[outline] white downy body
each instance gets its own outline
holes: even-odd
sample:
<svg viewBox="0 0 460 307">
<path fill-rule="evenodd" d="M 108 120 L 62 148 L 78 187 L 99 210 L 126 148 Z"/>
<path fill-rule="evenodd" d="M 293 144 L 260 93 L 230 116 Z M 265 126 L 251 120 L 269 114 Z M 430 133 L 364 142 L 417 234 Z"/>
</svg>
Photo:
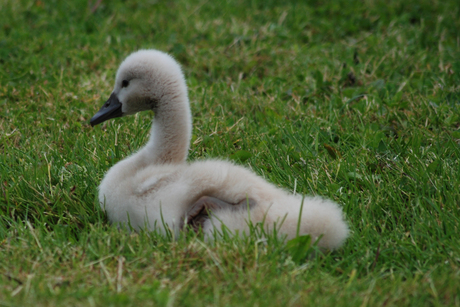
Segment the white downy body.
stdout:
<svg viewBox="0 0 460 307">
<path fill-rule="evenodd" d="M 123 115 L 133 114 L 142 110 L 153 109 L 155 113 L 149 141 L 142 149 L 114 165 L 106 174 L 99 187 L 99 201 L 106 212 L 110 221 L 119 224 L 128 224 L 135 229 L 147 228 L 151 230 L 156 229 L 165 232 L 165 226 L 177 236 L 186 213 L 201 196 L 211 196 L 229 203 L 237 203 L 246 198 L 254 199 L 255 205 L 249 211 L 241 210 L 216 210 L 203 225 L 203 230 L 206 236 L 211 237 L 214 230 L 220 231 L 222 223 L 232 232 L 249 232 L 248 220 L 255 224 L 263 222 L 266 229 L 270 230 L 276 226 L 279 234 L 291 238 L 295 237 L 302 201 L 303 205 L 299 234 L 310 234 L 313 240 L 321 236 L 318 246 L 324 249 L 334 249 L 340 247 L 347 237 L 349 232 L 340 207 L 333 201 L 319 197 L 294 195 L 276 187 L 247 169 L 227 161 L 215 160 L 198 161 L 190 163 L 186 162 L 191 135 L 192 123 L 186 84 L 180 67 L 174 59 L 167 54 L 154 50 L 141 50 L 128 56 L 118 70 L 113 94 L 117 96 L 122 106 Z M 122 87 L 123 80 L 129 80 L 129 86 Z"/>
</svg>

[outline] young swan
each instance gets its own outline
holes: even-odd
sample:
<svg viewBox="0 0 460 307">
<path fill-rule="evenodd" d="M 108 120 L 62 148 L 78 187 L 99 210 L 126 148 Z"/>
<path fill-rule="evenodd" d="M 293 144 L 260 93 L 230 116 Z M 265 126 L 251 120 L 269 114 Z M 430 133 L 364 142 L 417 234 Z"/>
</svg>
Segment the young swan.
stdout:
<svg viewBox="0 0 460 307">
<path fill-rule="evenodd" d="M 149 142 L 136 153 L 114 165 L 106 174 L 99 187 L 99 202 L 106 211 L 110 221 L 117 224 L 127 224 L 136 229 L 145 228 L 166 232 L 165 227 L 177 234 L 187 225 L 196 230 L 201 227 L 206 237 L 211 237 L 214 230 L 221 231 L 221 223 L 234 233 L 238 231 L 249 233 L 248 220 L 254 224 L 263 222 L 266 229 L 271 230 L 276 226 L 279 234 L 292 238 L 296 236 L 298 222 L 303 196 L 290 194 L 274 186 L 245 168 L 226 161 L 210 160 L 186 163 L 191 134 L 191 115 L 186 84 L 181 68 L 171 56 L 157 50 L 143 50 L 132 53 L 124 60 L 118 69 L 114 89 L 109 99 L 90 121 L 93 126 L 112 118 L 124 116 L 147 110 L 154 110 L 154 115 Z M 310 234 L 314 240 L 322 236 L 318 245 L 323 249 L 335 249 L 342 245 L 348 234 L 348 227 L 337 204 L 324 198 L 304 196 L 299 234 Z"/>
</svg>

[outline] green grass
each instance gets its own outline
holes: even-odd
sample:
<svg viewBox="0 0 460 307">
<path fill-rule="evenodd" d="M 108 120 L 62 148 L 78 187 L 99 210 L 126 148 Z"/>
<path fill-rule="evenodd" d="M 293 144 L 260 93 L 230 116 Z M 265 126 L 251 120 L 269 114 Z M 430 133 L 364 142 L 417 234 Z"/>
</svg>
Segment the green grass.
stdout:
<svg viewBox="0 0 460 307">
<path fill-rule="evenodd" d="M 272 305 L 353 306 L 401 305 L 420 306 L 460 306 L 460 8 L 455 0 L 359 1 L 233 1 L 105 1 L 92 12 L 86 1 L 0 1 L 0 306 L 236 306 Z M 271 236 L 265 242 L 254 237 L 209 244 L 190 234 L 173 241 L 154 233 L 131 234 L 110 227 L 96 200 L 97 187 L 105 171 L 146 142 L 152 114 L 147 113 L 111 121 L 103 127 L 90 128 L 88 121 L 110 94 L 117 67 L 126 55 L 140 48 L 155 48 L 169 52 L 182 63 L 189 85 L 194 125 L 190 161 L 212 157 L 236 160 L 277 185 L 299 193 L 329 196 L 342 205 L 352 232 L 343 249 L 300 262 L 293 262 L 289 249 Z"/>
</svg>

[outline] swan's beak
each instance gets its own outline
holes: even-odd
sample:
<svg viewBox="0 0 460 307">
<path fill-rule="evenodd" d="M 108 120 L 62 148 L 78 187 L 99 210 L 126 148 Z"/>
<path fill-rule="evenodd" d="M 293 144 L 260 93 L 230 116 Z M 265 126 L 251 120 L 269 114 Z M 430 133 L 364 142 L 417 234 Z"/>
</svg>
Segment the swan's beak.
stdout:
<svg viewBox="0 0 460 307">
<path fill-rule="evenodd" d="M 107 101 L 97 113 L 91 118 L 90 122 L 91 126 L 94 126 L 112 118 L 120 117 L 123 115 L 122 110 L 122 105 L 119 100 L 115 93 L 114 94 L 113 92 Z"/>
</svg>

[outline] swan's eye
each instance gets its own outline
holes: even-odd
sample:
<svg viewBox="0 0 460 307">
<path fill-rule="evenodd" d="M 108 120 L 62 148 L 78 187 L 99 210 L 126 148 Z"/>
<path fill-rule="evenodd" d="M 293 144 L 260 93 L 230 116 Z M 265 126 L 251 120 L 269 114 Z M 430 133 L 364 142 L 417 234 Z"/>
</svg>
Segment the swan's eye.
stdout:
<svg viewBox="0 0 460 307">
<path fill-rule="evenodd" d="M 127 80 L 123 80 L 122 83 L 122 88 L 128 87 L 129 85 L 129 81 Z"/>
</svg>

